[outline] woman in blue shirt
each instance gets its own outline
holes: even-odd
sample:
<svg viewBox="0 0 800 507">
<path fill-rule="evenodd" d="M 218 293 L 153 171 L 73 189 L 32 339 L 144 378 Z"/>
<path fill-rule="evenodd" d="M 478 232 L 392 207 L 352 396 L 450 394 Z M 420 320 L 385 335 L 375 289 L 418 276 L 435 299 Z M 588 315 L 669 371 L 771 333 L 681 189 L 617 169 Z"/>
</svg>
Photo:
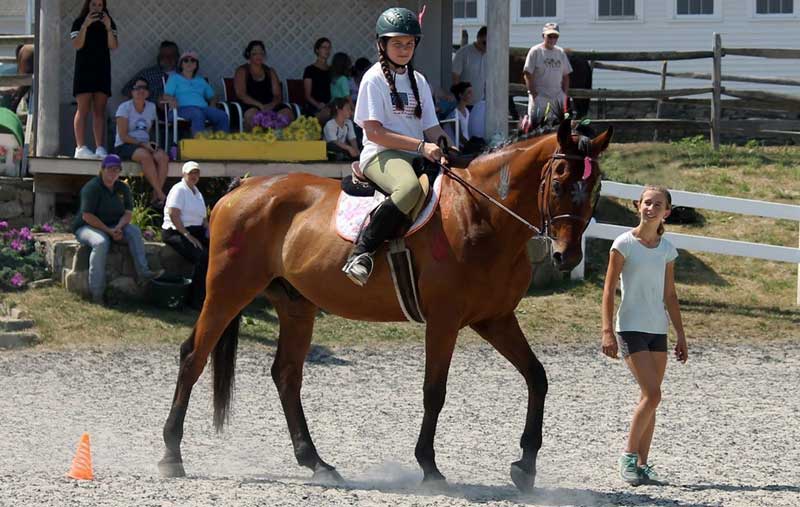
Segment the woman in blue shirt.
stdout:
<svg viewBox="0 0 800 507">
<path fill-rule="evenodd" d="M 178 71 L 171 75 L 166 84 L 164 98 L 173 108 L 177 107 L 178 114 L 191 122 L 191 132 L 193 136 L 204 130 L 206 121 L 211 122 L 213 130 L 220 130 L 229 133 L 229 119 L 223 111 L 215 107 L 214 91 L 204 77 L 198 76 L 199 64 L 197 53 L 188 50 L 181 57 L 178 64 Z"/>
</svg>

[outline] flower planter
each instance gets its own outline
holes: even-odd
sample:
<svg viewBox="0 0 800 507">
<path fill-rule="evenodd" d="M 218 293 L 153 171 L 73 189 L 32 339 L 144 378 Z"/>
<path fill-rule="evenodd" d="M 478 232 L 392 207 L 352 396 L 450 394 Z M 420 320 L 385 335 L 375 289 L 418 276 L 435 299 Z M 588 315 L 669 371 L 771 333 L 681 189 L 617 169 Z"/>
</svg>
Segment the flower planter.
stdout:
<svg viewBox="0 0 800 507">
<path fill-rule="evenodd" d="M 181 159 L 217 160 L 270 161 L 305 161 L 326 160 L 326 146 L 324 141 L 277 141 L 273 142 L 233 140 L 187 139 L 180 141 Z"/>
</svg>

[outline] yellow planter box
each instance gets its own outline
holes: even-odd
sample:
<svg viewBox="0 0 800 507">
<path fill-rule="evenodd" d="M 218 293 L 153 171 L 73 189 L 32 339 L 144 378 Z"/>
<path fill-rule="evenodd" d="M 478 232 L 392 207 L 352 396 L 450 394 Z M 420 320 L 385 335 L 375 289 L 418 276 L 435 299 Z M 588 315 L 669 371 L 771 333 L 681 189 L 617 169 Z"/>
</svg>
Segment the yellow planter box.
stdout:
<svg viewBox="0 0 800 507">
<path fill-rule="evenodd" d="M 217 160 L 276 161 L 303 161 L 326 160 L 326 145 L 324 141 L 277 141 L 270 143 L 258 141 L 193 139 L 185 139 L 180 141 L 181 159 Z"/>
</svg>

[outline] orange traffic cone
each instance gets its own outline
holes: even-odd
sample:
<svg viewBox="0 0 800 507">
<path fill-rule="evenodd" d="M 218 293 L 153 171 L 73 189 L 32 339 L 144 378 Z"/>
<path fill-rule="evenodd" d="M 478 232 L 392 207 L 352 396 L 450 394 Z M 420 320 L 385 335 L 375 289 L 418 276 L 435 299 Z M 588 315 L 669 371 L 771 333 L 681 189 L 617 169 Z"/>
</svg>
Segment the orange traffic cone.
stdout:
<svg viewBox="0 0 800 507">
<path fill-rule="evenodd" d="M 89 434 L 84 432 L 79 442 L 76 453 L 69 471 L 67 477 L 80 480 L 93 480 L 93 474 Z"/>
</svg>

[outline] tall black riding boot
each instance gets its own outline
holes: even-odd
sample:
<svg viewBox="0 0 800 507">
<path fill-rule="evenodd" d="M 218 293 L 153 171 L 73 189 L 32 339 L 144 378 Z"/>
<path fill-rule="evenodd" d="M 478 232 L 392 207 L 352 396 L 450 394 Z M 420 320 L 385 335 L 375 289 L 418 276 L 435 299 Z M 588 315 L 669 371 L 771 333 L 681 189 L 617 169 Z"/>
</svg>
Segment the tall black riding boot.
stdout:
<svg viewBox="0 0 800 507">
<path fill-rule="evenodd" d="M 408 218 L 395 204 L 390 198 L 386 198 L 373 212 L 369 223 L 356 240 L 355 246 L 343 269 L 346 275 L 355 283 L 360 286 L 365 285 L 373 269 L 373 257 L 374 253 L 384 241 L 395 238 L 400 232 L 402 226 L 407 225 Z"/>
</svg>

